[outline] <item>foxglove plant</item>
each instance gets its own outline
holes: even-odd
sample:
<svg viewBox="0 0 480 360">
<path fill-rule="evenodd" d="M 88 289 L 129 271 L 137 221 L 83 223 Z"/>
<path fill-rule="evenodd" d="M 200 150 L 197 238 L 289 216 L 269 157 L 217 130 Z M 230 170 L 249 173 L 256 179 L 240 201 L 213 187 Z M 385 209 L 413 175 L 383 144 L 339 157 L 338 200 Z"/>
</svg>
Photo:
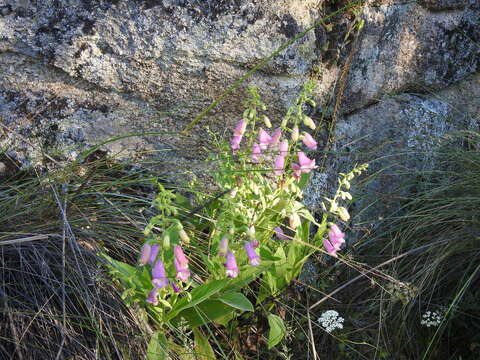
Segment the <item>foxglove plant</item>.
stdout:
<svg viewBox="0 0 480 360">
<path fill-rule="evenodd" d="M 302 150 L 303 145 L 312 150 L 317 149 L 317 143 L 309 133 L 303 131 L 300 143 L 300 126 L 317 127 L 312 119 L 304 115 L 302 109 L 306 103 L 316 106 L 309 95 L 313 89 L 308 85 L 287 113 L 280 126 L 270 134 L 257 124 L 261 121 L 270 129 L 270 120 L 259 112 L 267 110 L 254 90 L 241 120 L 236 123 L 230 143 L 219 144 L 221 151 L 211 156 L 219 168 L 211 173 L 215 183 L 213 187 L 221 189 L 221 196 L 201 196 L 193 201 L 160 185 L 155 204 L 158 214 L 152 218 L 144 231 L 146 239 L 141 251 L 137 269 L 109 259 L 117 275 L 129 288 L 126 297 L 144 305 L 152 318 L 166 330 L 184 319 L 194 327 L 212 321 L 205 317 L 198 318 L 203 306 L 218 308 L 224 318 L 241 309 L 254 308 L 241 292 L 251 281 L 260 280 L 262 284 L 258 294 L 258 302 L 277 294 L 299 275 L 305 260 L 323 244 L 329 255 L 336 256 L 346 237 L 336 224 L 327 225 L 328 218 L 335 215 L 345 220 L 347 209 L 338 205 L 339 200 L 352 200 L 346 189 L 351 179 L 349 173 L 342 179 L 340 187 L 333 199 L 326 199 L 330 204 L 329 209 L 324 205 L 324 213 L 321 222 L 317 221 L 301 202 L 304 187 L 312 170 L 316 169 L 315 159 L 308 157 Z M 184 225 L 180 214 L 190 210 L 193 202 L 203 203 L 207 205 L 192 208 L 191 216 Z M 323 238 L 328 228 L 328 239 Z M 288 236 L 283 232 L 288 227 Z M 291 133 L 288 141 L 285 135 Z"/>
</svg>

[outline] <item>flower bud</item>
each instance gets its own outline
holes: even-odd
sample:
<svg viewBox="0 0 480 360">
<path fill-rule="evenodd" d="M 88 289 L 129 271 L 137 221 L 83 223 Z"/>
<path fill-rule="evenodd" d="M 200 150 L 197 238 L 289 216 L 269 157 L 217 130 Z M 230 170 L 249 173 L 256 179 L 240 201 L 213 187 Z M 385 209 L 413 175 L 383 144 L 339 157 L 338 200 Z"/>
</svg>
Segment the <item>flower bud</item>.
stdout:
<svg viewBox="0 0 480 360">
<path fill-rule="evenodd" d="M 292 142 L 294 142 L 298 141 L 299 137 L 299 129 L 296 125 L 292 130 L 291 137 Z"/>
<path fill-rule="evenodd" d="M 294 230 L 299 226 L 301 225 L 301 220 L 298 214 L 297 213 L 293 213 L 289 218 L 289 222 L 290 228 Z"/>
<path fill-rule="evenodd" d="M 247 234 L 251 239 L 255 239 L 255 228 L 253 225 L 249 227 L 247 231 Z"/>
<path fill-rule="evenodd" d="M 190 239 L 187 233 L 184 229 L 181 229 L 179 232 L 179 236 L 180 238 L 183 242 L 188 244 L 190 241 Z"/>
<path fill-rule="evenodd" d="M 350 218 L 350 216 L 346 208 L 342 207 L 339 207 L 338 210 L 338 214 L 343 221 L 348 221 Z"/>
<path fill-rule="evenodd" d="M 266 127 L 269 128 L 273 127 L 272 126 L 270 119 L 266 116 L 264 115 L 263 119 Z"/>
<path fill-rule="evenodd" d="M 226 256 L 226 255 L 228 251 L 228 238 L 229 237 L 225 236 L 221 239 L 220 244 L 218 250 L 218 255 L 221 256 Z"/>
<path fill-rule="evenodd" d="M 303 120 L 304 124 L 311 129 L 314 130 L 316 129 L 316 125 L 315 124 L 311 118 L 307 116 L 305 116 Z"/>
</svg>

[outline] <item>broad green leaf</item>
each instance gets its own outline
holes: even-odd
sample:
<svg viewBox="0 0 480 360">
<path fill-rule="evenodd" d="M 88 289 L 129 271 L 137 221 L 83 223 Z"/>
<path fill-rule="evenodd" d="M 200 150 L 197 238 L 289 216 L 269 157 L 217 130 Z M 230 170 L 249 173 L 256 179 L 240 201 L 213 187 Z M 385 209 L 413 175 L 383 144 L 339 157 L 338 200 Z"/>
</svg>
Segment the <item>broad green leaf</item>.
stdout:
<svg viewBox="0 0 480 360">
<path fill-rule="evenodd" d="M 232 307 L 243 311 L 254 311 L 253 305 L 251 303 L 242 293 L 236 292 L 230 292 L 232 293 L 227 293 L 218 298 L 219 301 Z"/>
<path fill-rule="evenodd" d="M 233 317 L 235 313 L 231 307 L 217 300 L 207 300 L 196 306 L 186 309 L 179 313 L 176 317 L 172 319 L 172 324 L 175 325 L 183 318 L 188 322 L 189 326 L 193 328 L 207 324 L 211 322 L 215 322 L 225 326 Z"/>
<path fill-rule="evenodd" d="M 304 190 L 309 181 L 310 175 L 310 173 L 302 173 L 301 176 L 300 180 L 298 184 L 298 187 L 303 190 Z"/>
<path fill-rule="evenodd" d="M 167 314 L 167 320 L 171 320 L 182 311 L 189 308 L 199 304 L 204 301 L 208 299 L 214 295 L 218 292 L 222 290 L 229 281 L 229 279 L 224 279 L 220 280 L 214 280 L 208 283 L 199 286 L 192 290 L 190 294 L 191 298 L 190 302 L 187 297 L 183 298 L 176 303 L 171 311 Z"/>
<path fill-rule="evenodd" d="M 208 340 L 208 337 L 203 334 L 200 330 L 196 328 L 197 329 L 193 329 L 195 344 L 196 351 L 196 355 L 198 360 L 215 360 L 216 358 L 215 354 Z"/>
<path fill-rule="evenodd" d="M 282 319 L 278 316 L 273 314 L 268 314 L 268 321 L 270 329 L 269 328 L 268 343 L 268 349 L 270 349 L 278 344 L 282 340 L 286 333 L 286 328 L 284 323 Z"/>
<path fill-rule="evenodd" d="M 162 332 L 158 331 L 152 335 L 147 348 L 147 360 L 164 360 L 168 359 L 168 349 L 167 340 L 165 336 Z"/>
<path fill-rule="evenodd" d="M 134 267 L 120 261 L 115 260 L 107 255 L 106 254 L 102 254 L 102 258 L 103 256 L 108 262 L 112 269 L 117 272 L 120 277 L 128 279 L 132 277 L 136 272 L 138 269 Z"/>
<path fill-rule="evenodd" d="M 281 258 L 274 256 L 271 251 L 268 248 L 262 247 L 260 249 L 260 256 L 262 260 L 278 261 L 282 259 Z"/>
<path fill-rule="evenodd" d="M 275 262 L 275 274 L 277 278 L 282 278 L 286 277 L 287 269 L 287 258 L 284 249 L 280 245 L 277 250 L 275 254 L 275 256 L 280 258 L 281 260 Z M 290 243 L 289 249 L 290 248 L 294 245 L 294 243 Z"/>
</svg>

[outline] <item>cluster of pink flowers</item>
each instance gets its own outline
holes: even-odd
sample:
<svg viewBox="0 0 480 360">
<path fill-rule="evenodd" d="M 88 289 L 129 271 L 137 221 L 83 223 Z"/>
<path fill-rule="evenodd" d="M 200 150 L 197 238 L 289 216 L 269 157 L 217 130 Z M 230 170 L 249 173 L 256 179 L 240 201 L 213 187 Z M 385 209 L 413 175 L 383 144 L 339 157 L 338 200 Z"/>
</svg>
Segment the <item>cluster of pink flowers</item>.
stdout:
<svg viewBox="0 0 480 360">
<path fill-rule="evenodd" d="M 226 269 L 226 274 L 228 277 L 235 278 L 239 275 L 239 269 L 233 252 L 229 250 L 228 243 L 228 239 L 226 236 L 221 239 L 220 244 L 218 250 L 218 255 L 225 257 L 226 261 L 224 265 Z M 250 265 L 256 266 L 260 265 L 260 256 L 256 253 L 255 248 L 259 246 L 259 242 L 254 240 L 253 241 L 247 242 L 244 246 Z"/>
<path fill-rule="evenodd" d="M 283 171 L 285 164 L 285 158 L 288 153 L 288 141 L 284 140 L 280 142 L 282 135 L 281 129 L 279 128 L 275 129 L 271 136 L 262 128 L 259 131 L 258 139 L 258 143 L 254 143 L 252 146 L 252 153 L 251 158 L 253 163 L 259 163 L 261 159 L 261 155 L 262 151 L 270 150 L 276 152 L 278 151 L 278 154 L 275 159 L 274 166 L 274 173 L 279 176 L 283 175 Z"/>
<path fill-rule="evenodd" d="M 282 133 L 280 128 L 275 129 L 271 135 L 261 127 L 258 134 L 258 141 L 252 144 L 251 159 L 253 163 L 260 163 L 262 156 L 262 152 L 269 150 L 277 154 L 274 161 L 274 173 L 278 176 L 283 176 L 289 145 L 288 140 L 281 141 Z M 297 153 L 298 159 L 298 163 L 292 163 L 293 176 L 298 179 L 302 173 L 308 173 L 317 167 L 314 159 L 310 159 L 301 151 Z M 247 124 L 245 120 L 240 120 L 235 127 L 234 131 L 234 135 L 231 141 L 231 147 L 233 151 L 239 150 L 242 139 L 246 129 Z M 317 149 L 317 143 L 310 134 L 305 132 L 301 138 L 306 147 L 313 150 Z M 292 140 L 296 141 L 299 136 L 297 126 L 292 131 Z"/>
<path fill-rule="evenodd" d="M 161 260 L 157 258 L 160 248 L 160 244 L 155 244 L 151 245 L 147 243 L 142 248 L 139 261 L 140 265 L 148 264 L 152 265 L 152 270 L 151 272 L 153 289 L 149 293 L 146 301 L 154 305 L 158 305 L 158 299 L 159 289 L 165 288 L 170 284 L 175 292 L 180 292 L 181 290 L 175 283 L 174 281 L 168 279 L 164 264 Z M 190 276 L 190 272 L 188 264 L 188 260 L 185 255 L 181 246 L 177 245 L 174 248 L 174 264 L 176 271 L 176 280 L 183 282 L 187 282 Z"/>
<path fill-rule="evenodd" d="M 157 258 L 160 248 L 159 244 L 152 245 L 145 243 L 142 248 L 139 260 L 140 265 L 150 264 L 152 268 L 151 272 L 153 289 L 148 294 L 146 301 L 154 305 L 158 305 L 158 301 L 159 289 L 166 288 L 169 284 L 175 292 L 180 292 L 181 290 L 174 281 L 169 279 L 166 272 L 164 263 Z M 225 273 L 228 277 L 235 278 L 239 275 L 239 270 L 235 256 L 228 246 L 228 237 L 222 237 L 218 250 L 218 255 L 225 257 L 226 261 L 224 265 L 226 269 Z M 189 279 L 191 274 L 189 269 L 188 260 L 183 251 L 182 246 L 176 245 L 174 248 L 174 259 L 173 261 L 176 272 L 175 280 L 186 283 Z M 250 265 L 256 266 L 260 265 L 260 256 L 256 253 L 255 248 L 259 246 L 259 241 L 253 240 L 246 243 L 244 246 Z"/>
<path fill-rule="evenodd" d="M 345 235 L 338 227 L 336 224 L 331 224 L 330 229 L 328 233 L 328 239 L 324 239 L 323 244 L 327 252 L 332 256 L 337 257 L 337 256 L 336 252 L 340 250 L 342 244 L 345 243 L 345 238 L 344 240 Z"/>
</svg>

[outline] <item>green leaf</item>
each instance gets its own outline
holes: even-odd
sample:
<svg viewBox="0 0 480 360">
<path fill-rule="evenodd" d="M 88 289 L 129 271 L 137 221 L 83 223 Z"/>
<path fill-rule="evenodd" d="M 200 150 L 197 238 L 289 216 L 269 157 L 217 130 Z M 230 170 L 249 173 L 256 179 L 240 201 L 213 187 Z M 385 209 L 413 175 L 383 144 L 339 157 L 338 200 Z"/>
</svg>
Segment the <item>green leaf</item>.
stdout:
<svg viewBox="0 0 480 360">
<path fill-rule="evenodd" d="M 192 290 L 190 294 L 191 298 L 190 302 L 187 297 L 183 298 L 176 303 L 173 308 L 167 316 L 167 320 L 171 320 L 182 311 L 189 308 L 199 304 L 204 301 L 208 299 L 224 288 L 229 281 L 229 279 L 224 279 L 220 280 L 214 280 L 208 283 L 199 286 Z"/>
<path fill-rule="evenodd" d="M 298 212 L 300 216 L 314 224 L 319 225 L 313 216 L 308 209 L 304 208 L 298 211 Z"/>
<path fill-rule="evenodd" d="M 282 319 L 278 316 L 273 314 L 268 314 L 268 321 L 270 329 L 269 328 L 268 343 L 268 349 L 270 349 L 278 344 L 282 340 L 286 333 L 286 328 L 284 323 Z"/>
<path fill-rule="evenodd" d="M 236 292 L 233 292 L 225 294 L 218 298 L 219 301 L 232 307 L 243 311 L 254 311 L 253 305 L 251 303 L 242 293 Z"/>
<path fill-rule="evenodd" d="M 116 272 L 119 277 L 129 279 L 136 273 L 137 269 L 137 268 L 134 267 L 120 261 L 115 260 L 107 255 L 105 254 L 100 255 L 107 260 L 109 264 L 110 267 Z"/>
<path fill-rule="evenodd" d="M 287 258 L 284 250 L 282 247 L 278 247 L 275 256 L 280 258 L 281 260 L 275 262 L 275 270 L 276 274 L 275 274 L 277 278 L 283 278 L 286 276 L 287 268 Z M 289 248 L 291 248 L 293 244 L 290 244 Z"/>
<path fill-rule="evenodd" d="M 168 351 L 167 340 L 165 336 L 162 332 L 158 331 L 152 335 L 147 348 L 147 360 L 164 360 L 168 359 Z"/>
<path fill-rule="evenodd" d="M 174 326 L 183 318 L 187 321 L 190 327 L 193 328 L 207 324 L 211 322 L 215 322 L 225 326 L 233 317 L 235 313 L 231 307 L 217 300 L 207 300 L 196 306 L 186 309 L 181 312 L 174 318 L 171 321 Z"/>
<path fill-rule="evenodd" d="M 215 354 L 208 340 L 208 337 L 203 334 L 199 329 L 193 329 L 195 344 L 196 351 L 196 355 L 198 360 L 215 360 L 216 358 Z"/>
<path fill-rule="evenodd" d="M 300 189 L 304 190 L 309 181 L 310 175 L 310 173 L 302 173 L 299 181 L 298 186 Z"/>
<path fill-rule="evenodd" d="M 323 236 L 324 234 L 327 230 L 327 223 L 326 218 L 324 218 L 319 226 L 315 235 L 313 239 L 313 244 L 320 247 L 323 246 Z"/>
<path fill-rule="evenodd" d="M 260 256 L 262 260 L 278 261 L 282 259 L 281 258 L 274 256 L 270 250 L 267 248 L 264 247 L 260 248 Z"/>
</svg>

